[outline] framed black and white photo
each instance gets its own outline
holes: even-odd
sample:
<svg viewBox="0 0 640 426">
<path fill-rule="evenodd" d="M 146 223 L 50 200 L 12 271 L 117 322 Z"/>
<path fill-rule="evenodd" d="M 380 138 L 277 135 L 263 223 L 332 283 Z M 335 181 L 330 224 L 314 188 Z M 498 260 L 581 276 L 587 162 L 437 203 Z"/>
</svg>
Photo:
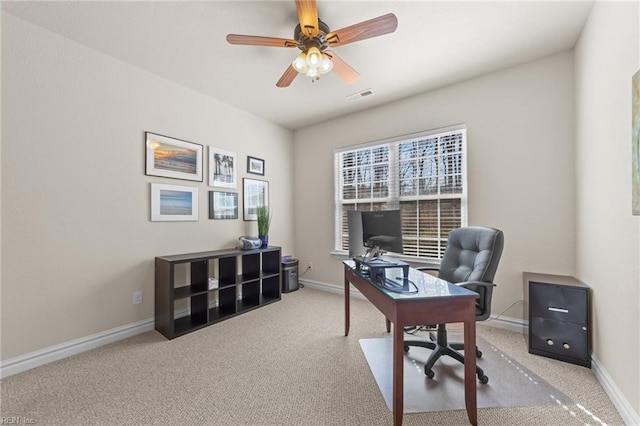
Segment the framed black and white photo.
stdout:
<svg viewBox="0 0 640 426">
<path fill-rule="evenodd" d="M 198 188 L 196 187 L 151 183 L 151 221 L 198 221 Z"/>
<path fill-rule="evenodd" d="M 209 186 L 237 189 L 236 157 L 236 153 L 209 146 Z"/>
<path fill-rule="evenodd" d="M 265 172 L 264 173 L 265 163 L 263 159 L 261 159 L 249 156 L 247 158 L 247 172 L 253 174 L 261 175 L 264 176 Z"/>
<path fill-rule="evenodd" d="M 260 206 L 268 207 L 269 203 L 269 193 L 268 182 L 266 181 L 247 178 L 243 178 L 243 184 L 244 188 L 243 195 L 244 206 L 243 213 L 243 219 L 246 221 L 253 221 L 257 220 L 257 208 Z"/>
<path fill-rule="evenodd" d="M 196 181 L 203 182 L 203 145 L 197 144 L 149 132 L 145 132 L 146 160 L 146 175 L 157 176 Z"/>
<path fill-rule="evenodd" d="M 234 192 L 227 192 L 209 191 L 209 219 L 238 219 L 238 194 Z"/>
</svg>

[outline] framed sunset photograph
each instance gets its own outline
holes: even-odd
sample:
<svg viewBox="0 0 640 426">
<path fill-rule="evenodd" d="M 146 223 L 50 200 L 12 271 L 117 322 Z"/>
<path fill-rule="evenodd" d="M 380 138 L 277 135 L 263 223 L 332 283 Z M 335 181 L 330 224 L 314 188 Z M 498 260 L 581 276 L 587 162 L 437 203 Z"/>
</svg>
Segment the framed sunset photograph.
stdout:
<svg viewBox="0 0 640 426">
<path fill-rule="evenodd" d="M 188 180 L 203 182 L 203 145 L 197 144 L 149 132 L 145 132 L 146 166 L 146 175 Z"/>
</svg>

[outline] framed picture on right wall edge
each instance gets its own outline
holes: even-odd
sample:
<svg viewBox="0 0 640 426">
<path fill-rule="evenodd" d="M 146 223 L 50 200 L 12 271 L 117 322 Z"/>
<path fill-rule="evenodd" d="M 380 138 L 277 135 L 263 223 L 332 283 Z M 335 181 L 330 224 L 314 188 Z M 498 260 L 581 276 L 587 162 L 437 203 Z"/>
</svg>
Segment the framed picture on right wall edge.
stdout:
<svg viewBox="0 0 640 426">
<path fill-rule="evenodd" d="M 640 215 L 640 71 L 635 73 L 632 79 L 632 215 Z"/>
<path fill-rule="evenodd" d="M 248 221 L 253 221 L 257 220 L 257 210 L 259 206 L 264 206 L 268 207 L 269 203 L 269 186 L 267 181 L 253 179 L 247 178 L 243 178 L 243 220 Z"/>
</svg>

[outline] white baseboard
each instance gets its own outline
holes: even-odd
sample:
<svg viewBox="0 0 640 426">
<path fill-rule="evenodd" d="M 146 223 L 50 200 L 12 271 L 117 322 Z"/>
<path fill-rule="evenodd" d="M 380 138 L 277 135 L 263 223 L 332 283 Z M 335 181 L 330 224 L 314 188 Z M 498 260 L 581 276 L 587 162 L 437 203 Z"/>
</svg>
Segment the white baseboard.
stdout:
<svg viewBox="0 0 640 426">
<path fill-rule="evenodd" d="M 528 322 L 518 318 L 513 318 L 511 317 L 491 315 L 489 319 L 480 323 L 487 326 L 508 330 L 523 334 L 528 332 Z"/>
<path fill-rule="evenodd" d="M 335 294 L 344 295 L 344 288 L 333 285 L 315 281 L 308 280 L 299 280 L 300 283 L 307 287 Z M 352 287 L 350 290 L 350 296 L 365 300 L 364 296 L 356 289 Z"/>
<path fill-rule="evenodd" d="M 0 378 L 4 378 L 39 366 L 99 347 L 111 343 L 142 333 L 153 330 L 154 328 L 154 318 L 151 318 L 81 338 L 9 359 L 0 363 Z"/>
<path fill-rule="evenodd" d="M 640 425 L 640 415 L 636 412 L 628 401 L 620 391 L 611 377 L 604 368 L 596 356 L 592 353 L 591 357 L 592 365 L 591 369 L 594 375 L 605 391 L 621 416 L 626 425 L 631 426 L 636 426 Z"/>
</svg>

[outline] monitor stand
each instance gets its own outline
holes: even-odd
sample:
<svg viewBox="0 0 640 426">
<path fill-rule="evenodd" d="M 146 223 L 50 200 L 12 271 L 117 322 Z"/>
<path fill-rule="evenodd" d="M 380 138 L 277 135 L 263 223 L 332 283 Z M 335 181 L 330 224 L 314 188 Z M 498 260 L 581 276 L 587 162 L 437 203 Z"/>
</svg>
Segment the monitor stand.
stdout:
<svg viewBox="0 0 640 426">
<path fill-rule="evenodd" d="M 352 257 L 352 260 L 355 262 L 356 270 L 360 272 L 368 272 L 368 267 L 367 263 L 371 260 L 378 256 L 379 251 L 378 247 L 374 246 L 369 248 L 364 254 Z"/>
<path fill-rule="evenodd" d="M 384 286 L 385 288 L 394 289 L 405 291 L 409 291 L 409 269 L 410 265 L 407 263 L 399 260 L 381 256 L 378 256 L 362 263 L 369 268 L 369 278 Z M 386 278 L 386 271 L 393 268 L 402 268 L 402 283 Z"/>
</svg>

